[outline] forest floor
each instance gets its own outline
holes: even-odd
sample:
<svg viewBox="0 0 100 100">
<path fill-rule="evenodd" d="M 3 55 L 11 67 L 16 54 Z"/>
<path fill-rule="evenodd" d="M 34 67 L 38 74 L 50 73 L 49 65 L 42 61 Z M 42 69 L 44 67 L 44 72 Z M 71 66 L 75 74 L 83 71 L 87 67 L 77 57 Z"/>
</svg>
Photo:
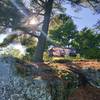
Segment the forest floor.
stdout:
<svg viewBox="0 0 100 100">
<path fill-rule="evenodd" d="M 68 100 L 100 100 L 100 89 L 93 87 L 88 84 L 85 86 L 79 86 L 73 93 L 73 94 L 70 95 L 72 96 L 69 96 Z M 100 61 L 90 60 L 83 61 L 85 60 L 81 61 L 70 62 L 62 63 L 51 63 L 47 65 L 55 67 L 59 70 L 67 70 L 65 69 L 69 70 L 69 67 L 72 66 L 76 66 L 77 68 L 75 69 L 89 68 L 95 69 L 96 70 L 100 70 Z"/>
<path fill-rule="evenodd" d="M 38 76 L 41 76 L 43 80 L 44 79 L 48 79 L 52 78 L 55 79 L 56 77 L 62 79 L 63 77 L 66 73 L 67 72 L 73 71 L 76 70 L 76 72 L 81 70 L 82 69 L 88 68 L 98 70 L 100 71 L 100 61 L 94 60 L 82 60 L 78 61 L 72 61 L 74 62 L 69 61 L 65 62 L 61 61 L 51 62 L 37 63 L 27 62 L 34 66 L 36 67 L 36 65 L 38 69 L 41 70 L 43 70 L 39 73 L 38 74 Z M 88 84 L 84 85 L 86 86 L 81 85 L 77 88 L 74 91 L 69 97 L 68 100 L 100 100 L 100 87 L 99 89 L 95 87 L 93 87 Z M 34 74 L 33 77 L 36 77 L 37 75 L 37 74 Z M 74 68 L 73 69 L 73 70 L 70 69 Z"/>
<path fill-rule="evenodd" d="M 68 100 L 100 100 L 100 89 L 98 89 L 94 87 L 92 87 L 88 85 L 84 86 L 79 86 L 69 98 Z M 72 63 L 73 62 L 61 63 L 63 64 L 55 63 L 55 65 L 60 69 L 65 69 L 72 65 L 76 65 L 78 69 L 87 68 L 91 68 L 96 70 L 100 70 L 100 61 L 90 60 L 83 61 L 85 60 L 81 61 L 76 61 Z"/>
</svg>

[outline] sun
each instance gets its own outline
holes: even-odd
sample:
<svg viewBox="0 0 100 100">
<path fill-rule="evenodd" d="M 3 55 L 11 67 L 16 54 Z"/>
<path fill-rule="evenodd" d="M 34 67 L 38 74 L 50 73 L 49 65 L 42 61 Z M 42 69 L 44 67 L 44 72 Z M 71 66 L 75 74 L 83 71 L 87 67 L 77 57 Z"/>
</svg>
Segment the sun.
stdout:
<svg viewBox="0 0 100 100">
<path fill-rule="evenodd" d="M 29 21 L 29 25 L 37 25 L 38 23 L 38 21 L 36 17 L 31 17 Z"/>
</svg>

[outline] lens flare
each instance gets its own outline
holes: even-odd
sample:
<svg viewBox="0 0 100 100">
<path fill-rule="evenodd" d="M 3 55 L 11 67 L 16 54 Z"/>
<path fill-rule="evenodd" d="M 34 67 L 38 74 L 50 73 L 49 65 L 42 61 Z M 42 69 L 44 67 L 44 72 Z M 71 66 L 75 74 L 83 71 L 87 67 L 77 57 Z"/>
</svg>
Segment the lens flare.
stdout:
<svg viewBox="0 0 100 100">
<path fill-rule="evenodd" d="M 38 18 L 33 17 L 31 19 L 30 17 L 29 24 L 30 25 L 37 25 L 39 23 L 37 19 Z"/>
</svg>

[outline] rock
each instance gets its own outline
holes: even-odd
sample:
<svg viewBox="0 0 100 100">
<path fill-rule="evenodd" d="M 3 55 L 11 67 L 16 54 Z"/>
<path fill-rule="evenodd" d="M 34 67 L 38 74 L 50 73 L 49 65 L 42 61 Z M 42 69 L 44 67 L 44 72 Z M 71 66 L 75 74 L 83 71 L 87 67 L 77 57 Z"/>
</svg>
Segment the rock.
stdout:
<svg viewBox="0 0 100 100">
<path fill-rule="evenodd" d="M 42 76 L 38 76 L 34 78 L 31 77 L 33 76 L 29 76 L 23 77 L 19 74 L 17 72 L 17 68 L 16 70 L 15 64 L 16 64 L 14 60 L 12 59 L 7 58 L 5 62 L 3 58 L 0 58 L 0 100 L 66 100 L 65 94 L 63 93 L 65 93 L 64 84 L 62 80 L 58 79 L 45 80 L 40 77 Z"/>
<path fill-rule="evenodd" d="M 82 69 L 82 72 L 88 80 L 88 81 L 91 85 L 95 87 L 100 88 L 100 71 L 95 69 L 89 68 L 84 67 L 84 69 Z"/>
</svg>

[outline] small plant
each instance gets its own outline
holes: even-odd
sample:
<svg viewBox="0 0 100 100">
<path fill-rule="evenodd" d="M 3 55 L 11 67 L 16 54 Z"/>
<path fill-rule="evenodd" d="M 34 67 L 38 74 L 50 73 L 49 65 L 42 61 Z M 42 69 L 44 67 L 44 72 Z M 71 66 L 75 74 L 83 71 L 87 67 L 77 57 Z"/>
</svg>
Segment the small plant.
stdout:
<svg viewBox="0 0 100 100">
<path fill-rule="evenodd" d="M 78 76 L 75 74 L 67 70 L 60 70 L 55 67 L 55 70 L 58 76 L 59 77 L 68 83 L 65 85 L 65 89 L 66 93 L 65 91 L 67 97 L 69 97 L 69 95 L 71 95 L 75 90 L 78 86 L 79 82 L 78 80 Z"/>
<path fill-rule="evenodd" d="M 24 57 L 23 55 L 23 60 L 30 61 L 32 61 L 32 56 L 34 56 L 27 53 Z"/>
<path fill-rule="evenodd" d="M 78 53 L 76 56 L 76 60 L 80 60 L 81 58 L 80 54 Z"/>
<path fill-rule="evenodd" d="M 67 55 L 64 56 L 65 59 L 69 59 L 70 57 Z"/>
<path fill-rule="evenodd" d="M 77 76 L 75 74 L 71 73 L 67 74 L 66 74 L 64 78 L 66 78 L 64 79 L 68 81 L 68 83 L 66 87 L 66 91 L 67 97 L 73 93 L 78 86 L 78 82 L 79 84 Z"/>
<path fill-rule="evenodd" d="M 43 59 L 45 61 L 52 61 L 53 58 L 49 56 L 47 52 L 44 52 Z"/>
</svg>

